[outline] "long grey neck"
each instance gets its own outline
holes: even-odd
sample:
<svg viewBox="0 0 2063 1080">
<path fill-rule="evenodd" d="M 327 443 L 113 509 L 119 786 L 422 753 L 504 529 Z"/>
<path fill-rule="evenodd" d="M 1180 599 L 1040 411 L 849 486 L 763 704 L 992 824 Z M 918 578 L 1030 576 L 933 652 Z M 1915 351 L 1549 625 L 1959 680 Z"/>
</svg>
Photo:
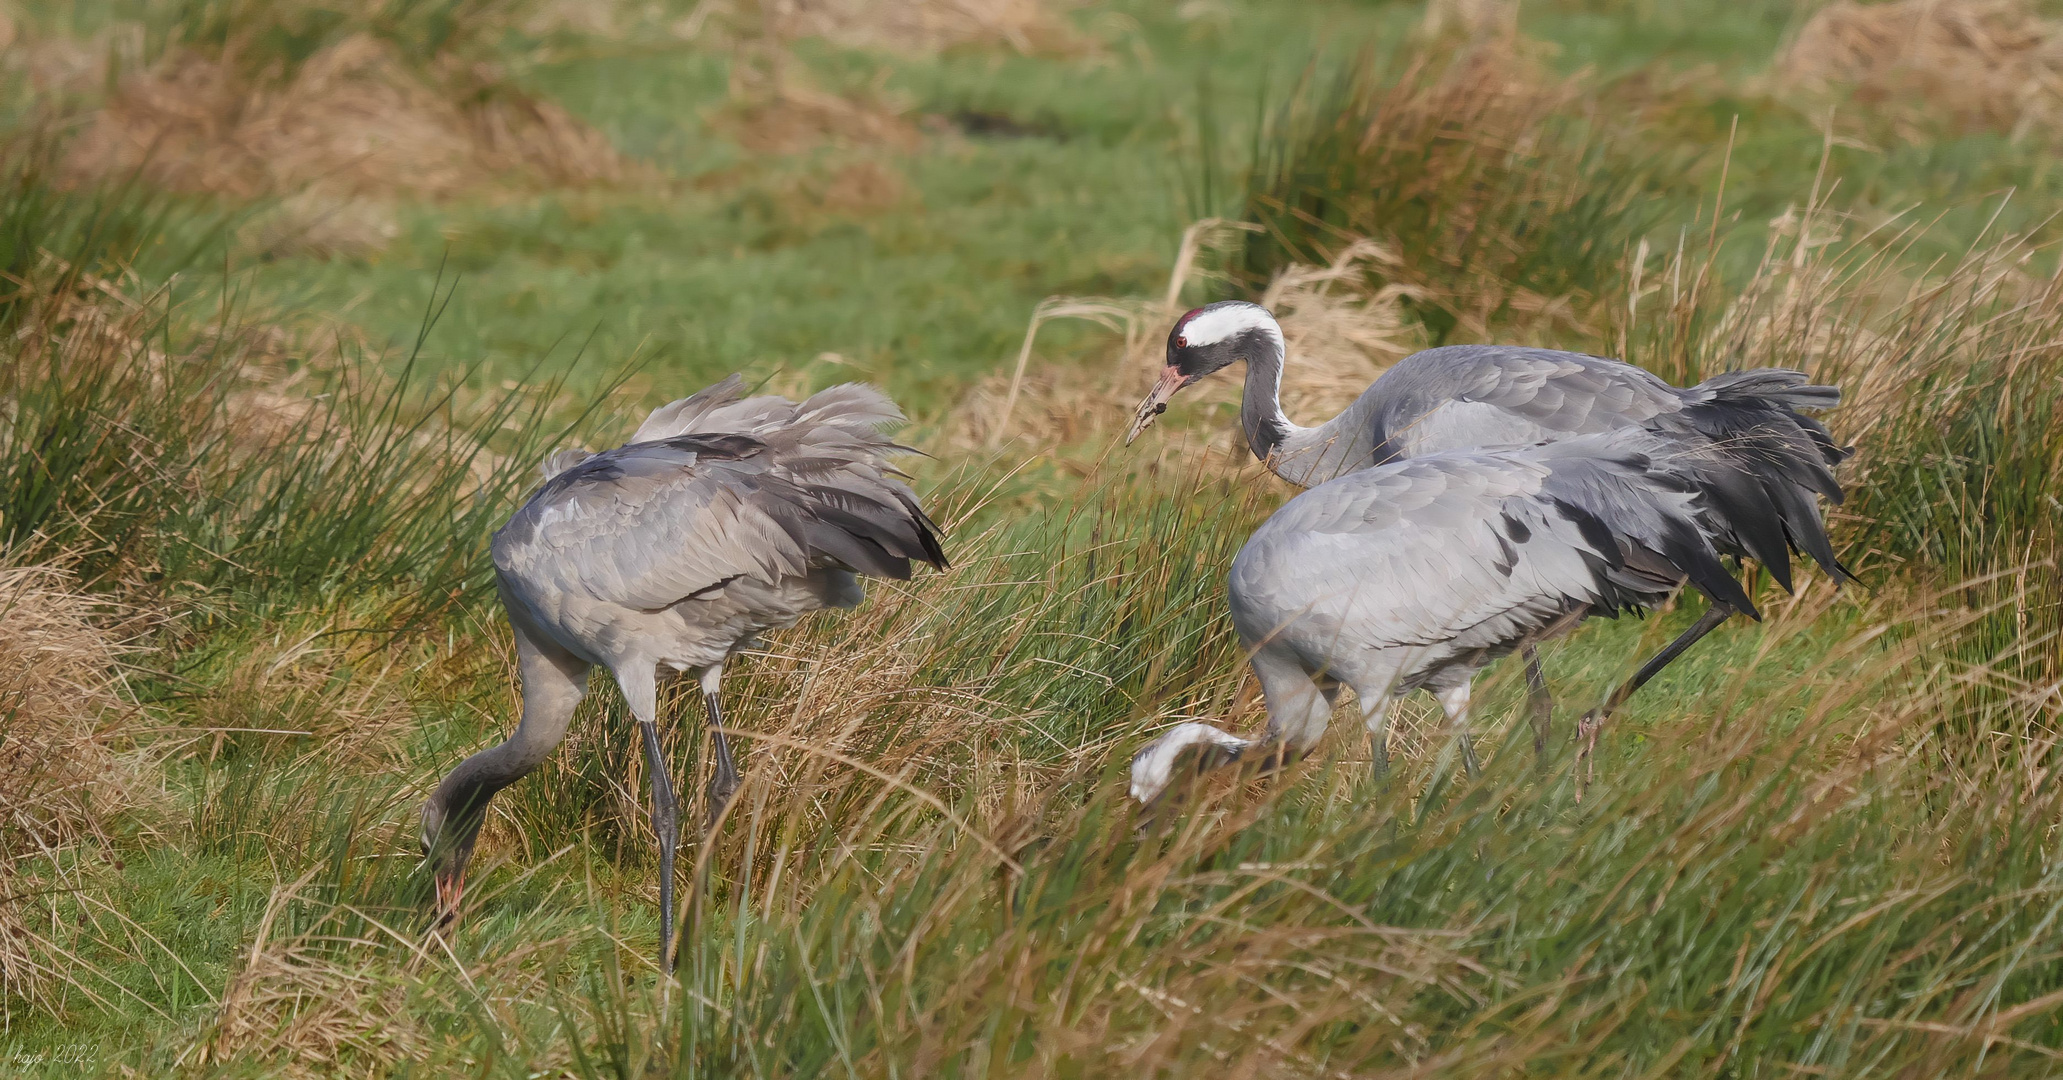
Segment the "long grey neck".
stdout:
<svg viewBox="0 0 2063 1080">
<path fill-rule="evenodd" d="M 515 732 L 505 741 L 467 757 L 440 782 L 432 797 L 445 812 L 447 820 L 466 830 L 464 840 L 469 851 L 471 837 L 478 829 L 486 805 L 496 793 L 533 771 L 559 745 L 584 693 L 585 673 L 569 675 L 526 648 L 527 640 L 519 640 L 519 660 L 524 670 L 522 715 Z"/>
<path fill-rule="evenodd" d="M 1284 414 L 1280 401 L 1280 386 L 1285 358 L 1281 350 L 1264 347 L 1248 358 L 1241 410 L 1242 426 L 1253 454 L 1285 481 L 1307 488 L 1369 465 L 1373 429 L 1363 416 L 1374 403 L 1366 396 L 1323 425 L 1306 428 L 1295 424 Z"/>
<path fill-rule="evenodd" d="M 512 742 L 505 742 L 470 755 L 450 772 L 437 787 L 435 795 L 451 818 L 476 817 L 494 795 L 523 777 L 536 767 L 537 762 L 530 760 Z"/>
<path fill-rule="evenodd" d="M 1242 426 L 1250 448 L 1257 458 L 1272 465 L 1271 456 L 1300 430 L 1285 415 L 1280 404 L 1280 388 L 1284 359 L 1280 350 L 1264 344 L 1255 350 L 1256 355 L 1248 356 L 1241 412 Z"/>
</svg>

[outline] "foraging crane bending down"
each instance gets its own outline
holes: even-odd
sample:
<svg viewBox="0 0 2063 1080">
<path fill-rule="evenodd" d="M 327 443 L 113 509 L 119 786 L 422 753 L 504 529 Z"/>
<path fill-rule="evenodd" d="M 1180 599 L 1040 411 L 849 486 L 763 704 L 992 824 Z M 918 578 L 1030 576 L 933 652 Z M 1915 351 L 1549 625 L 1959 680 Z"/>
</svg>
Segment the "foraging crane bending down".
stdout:
<svg viewBox="0 0 2063 1080">
<path fill-rule="evenodd" d="M 1700 486 L 1666 441 L 1637 427 L 1514 449 L 1441 451 L 1351 473 L 1300 493 L 1263 523 L 1233 561 L 1229 584 L 1231 616 L 1264 695 L 1269 724 L 1263 740 L 1246 740 L 1201 723 L 1183 723 L 1137 753 L 1132 764 L 1131 793 L 1149 804 L 1168 787 L 1187 751 L 1197 750 L 1199 772 L 1260 752 L 1265 767 L 1308 754 L 1323 735 L 1339 685 L 1352 687 L 1374 740 L 1377 768 L 1386 766 L 1388 725 L 1396 703 L 1417 688 L 1434 692 L 1460 741 L 1469 772 L 1478 770 L 1466 727 L 1472 677 L 1490 661 L 1594 614 L 1654 608 L 1687 580 L 1718 604 L 1760 618 L 1746 593 L 1719 560 Z"/>
<path fill-rule="evenodd" d="M 1396 363 L 1339 415 L 1316 427 L 1300 427 L 1285 417 L 1278 398 L 1286 349 L 1280 325 L 1264 307 L 1230 300 L 1191 310 L 1169 332 L 1164 370 L 1136 413 L 1127 444 L 1151 424 L 1178 390 L 1238 361 L 1247 362 L 1241 421 L 1250 448 L 1278 477 L 1307 488 L 1360 469 L 1447 450 L 1520 445 L 1626 428 L 1644 429 L 1663 441 L 1700 484 L 1719 552 L 1757 559 L 1786 590 L 1791 590 L 1790 551 L 1807 554 L 1838 582 L 1851 577 L 1832 552 L 1814 495 L 1839 505 L 1844 493 L 1830 470 L 1847 456 L 1821 424 L 1797 411 L 1838 406 L 1839 389 L 1810 384 L 1802 371 L 1763 369 L 1724 373 L 1690 388 L 1676 388 L 1631 363 L 1570 352 L 1494 345 L 1460 345 L 1423 350 Z M 1702 618 L 1635 673 L 1584 721 L 1598 723 L 1657 672 L 1737 610 L 1715 602 Z M 1544 744 L 1550 700 L 1531 644 L 1525 647 L 1537 745 Z"/>
<path fill-rule="evenodd" d="M 545 461 L 546 481 L 495 535 L 492 547 L 499 590 L 514 632 L 524 697 L 520 723 L 506 741 L 467 758 L 441 782 L 423 808 L 423 841 L 436 878 L 440 919 L 455 918 L 466 866 L 491 797 L 535 768 L 563 739 L 593 665 L 611 671 L 639 725 L 652 783 L 652 820 L 661 850 L 661 965 L 671 965 L 674 860 L 678 842 L 678 805 L 656 730 L 657 669 L 698 673 L 712 732 L 715 768 L 708 793 L 712 825 L 740 782 L 722 728 L 719 688 L 723 663 L 766 631 L 787 627 L 812 610 L 856 606 L 864 596 L 854 573 L 907 580 L 913 560 L 946 567 L 934 526 L 887 460 L 905 451 L 880 430 L 904 419 L 894 403 L 870 386 L 833 386 L 798 404 L 773 396 L 741 398 L 738 375 L 709 388 L 655 410 L 624 447 L 595 454 L 564 450 Z"/>
</svg>

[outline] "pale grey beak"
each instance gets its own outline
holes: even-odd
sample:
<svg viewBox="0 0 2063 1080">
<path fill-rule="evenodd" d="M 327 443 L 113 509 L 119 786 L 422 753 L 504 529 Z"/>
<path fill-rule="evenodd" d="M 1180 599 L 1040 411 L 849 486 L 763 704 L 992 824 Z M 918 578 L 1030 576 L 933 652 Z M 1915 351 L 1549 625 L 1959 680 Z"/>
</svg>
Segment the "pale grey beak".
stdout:
<svg viewBox="0 0 2063 1080">
<path fill-rule="evenodd" d="M 1139 406 L 1132 425 L 1125 439 L 1126 446 L 1130 444 L 1167 408 L 1167 404 L 1174 394 L 1192 380 L 1173 366 L 1165 366 L 1154 387 Z"/>
</svg>

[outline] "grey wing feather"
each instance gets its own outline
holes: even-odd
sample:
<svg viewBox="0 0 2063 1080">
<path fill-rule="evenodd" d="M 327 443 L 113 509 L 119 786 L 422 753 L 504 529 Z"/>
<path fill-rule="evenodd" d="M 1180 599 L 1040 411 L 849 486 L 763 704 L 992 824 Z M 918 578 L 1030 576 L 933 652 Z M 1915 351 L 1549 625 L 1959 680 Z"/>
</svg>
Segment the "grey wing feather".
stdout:
<svg viewBox="0 0 2063 1080">
<path fill-rule="evenodd" d="M 774 395 L 742 397 L 743 377 L 734 374 L 700 392 L 656 408 L 629 441 L 644 442 L 691 434 L 738 433 L 766 437 L 782 432 L 808 434 L 815 431 L 834 430 L 863 438 L 870 436 L 885 445 L 894 445 L 878 434 L 880 428 L 906 419 L 898 407 L 878 389 L 862 384 L 842 384 L 825 389 L 799 404 Z"/>
<path fill-rule="evenodd" d="M 1843 491 L 1830 470 L 1847 455 L 1820 423 L 1798 412 L 1838 406 L 1839 389 L 1811 384 L 1805 373 L 1783 368 L 1723 373 L 1688 389 L 1675 388 L 1635 365 L 1585 354 L 1495 345 L 1465 345 L 1426 350 L 1408 357 L 1378 379 L 1353 407 L 1305 439 L 1350 447 L 1352 454 L 1335 454 L 1325 463 L 1350 467 L 1465 448 L 1522 445 L 1629 428 L 1645 428 L 1703 460 L 1690 468 L 1706 498 L 1722 552 L 1755 557 L 1787 589 L 1791 587 L 1790 550 L 1807 553 L 1838 581 L 1851 576 L 1834 554 L 1813 496 L 1839 504 Z"/>
<path fill-rule="evenodd" d="M 1537 493 L 1546 473 L 1540 468 L 1483 460 L 1474 468 L 1447 458 L 1413 460 L 1352 475 L 1315 488 L 1294 500 L 1261 528 L 1234 561 L 1231 586 L 1234 622 L 1250 645 L 1283 627 L 1294 627 L 1293 639 L 1320 645 L 1331 641 L 1378 649 L 1457 642 L 1478 627 L 1493 638 L 1528 620 L 1530 605 L 1545 613 L 1558 602 L 1537 599 L 1548 594 L 1580 594 L 1593 577 L 1577 550 L 1585 541 L 1566 527 L 1560 537 L 1543 521 L 1518 577 L 1499 569 L 1508 548 L 1496 530 L 1505 501 Z"/>
<path fill-rule="evenodd" d="M 647 442 L 688 434 L 748 433 L 792 415 L 793 403 L 777 397 L 742 398 L 742 376 L 734 374 L 688 397 L 668 403 L 654 410 L 630 439 L 630 443 Z"/>
<path fill-rule="evenodd" d="M 593 453 L 582 448 L 565 448 L 550 454 L 540 463 L 539 470 L 543 480 L 550 480 L 588 459 Z"/>
<path fill-rule="evenodd" d="M 1698 522 L 1690 485 L 1653 455 L 1667 447 L 1638 429 L 1508 452 L 1451 451 L 1351 474 L 1300 494 L 1260 528 L 1233 563 L 1232 588 L 1235 623 L 1250 643 L 1291 624 L 1303 640 L 1380 648 L 1451 644 L 1463 648 L 1504 648 L 1578 603 L 1605 612 L 1656 603 L 1686 576 L 1705 590 L 1753 612 Z"/>
<path fill-rule="evenodd" d="M 810 552 L 778 521 L 774 494 L 737 454 L 662 443 L 638 444 L 594 456 L 545 485 L 495 536 L 494 557 L 501 570 L 558 579 L 559 587 L 607 602 L 643 610 L 657 610 L 743 575 L 770 581 L 807 572 Z"/>
<path fill-rule="evenodd" d="M 1377 460 L 1421 455 L 1447 449 L 1523 444 L 1644 424 L 1657 416 L 1684 408 L 1677 390 L 1643 369 L 1619 361 L 1571 352 L 1492 345 L 1465 345 L 1428 349 L 1406 358 L 1377 380 L 1368 393 L 1376 396 Z"/>
<path fill-rule="evenodd" d="M 770 582 L 802 574 L 826 560 L 875 576 L 908 578 L 911 560 L 946 566 L 936 528 L 886 461 L 905 450 L 878 430 L 902 415 L 878 389 L 853 385 L 833 387 L 798 405 L 777 397 L 740 397 L 741 379 L 736 376 L 654 411 L 637 433 L 641 438 L 621 448 L 579 458 L 557 471 L 495 537 L 495 560 L 504 570 L 559 577 L 562 586 L 620 605 L 655 611 L 743 576 Z M 547 464 L 568 459 L 564 451 Z"/>
</svg>

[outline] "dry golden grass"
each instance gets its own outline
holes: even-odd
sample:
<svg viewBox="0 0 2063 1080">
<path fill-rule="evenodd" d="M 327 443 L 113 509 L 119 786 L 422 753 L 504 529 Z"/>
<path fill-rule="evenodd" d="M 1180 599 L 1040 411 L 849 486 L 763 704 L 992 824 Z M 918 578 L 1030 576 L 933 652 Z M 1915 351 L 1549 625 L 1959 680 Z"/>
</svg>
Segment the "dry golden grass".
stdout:
<svg viewBox="0 0 2063 1080">
<path fill-rule="evenodd" d="M 320 51 L 282 81 L 241 71 L 232 58 L 183 52 L 122 80 L 79 137 L 65 166 L 79 180 L 121 177 L 139 171 L 157 187 L 247 198 L 308 190 L 320 205 L 302 210 L 311 230 L 328 221 L 334 229 L 362 215 L 349 201 L 411 196 L 437 198 L 519 182 L 574 185 L 622 180 L 634 168 L 598 133 L 560 107 L 516 90 L 493 68 L 443 57 L 430 72 L 402 63 L 386 43 L 367 35 L 352 35 Z M 347 230 L 361 241 L 386 229 L 376 224 Z"/>
<path fill-rule="evenodd" d="M 266 1061 L 279 1070 L 271 1075 L 294 1078 L 346 1075 L 379 1076 L 403 1060 L 420 1056 L 426 1041 L 407 1008 L 408 985 L 393 972 L 370 968 L 338 952 L 340 948 L 374 949 L 389 942 L 338 935 L 336 928 L 322 925 L 299 933 L 286 932 L 280 924 L 307 884 L 305 880 L 275 888 L 240 967 L 229 979 L 210 1030 L 181 1057 L 196 1066 L 229 1061 Z"/>
<path fill-rule="evenodd" d="M 1067 13 L 1076 5 L 1068 0 L 913 0 L 901 3 L 882 3 L 875 0 L 759 0 L 760 18 L 782 38 L 819 37 L 845 47 L 913 54 L 934 53 L 957 47 L 1002 45 L 1023 53 L 1076 53 L 1088 47 L 1085 40 L 1068 21 Z"/>
<path fill-rule="evenodd" d="M 1518 0 L 1430 0 L 1426 5 L 1420 31 L 1423 36 L 1433 38 L 1454 35 L 1470 38 L 1486 37 L 1499 38 L 1512 38 L 1517 36 L 1517 22 L 1520 5 Z"/>
<path fill-rule="evenodd" d="M 62 568 L 0 562 L 0 999 L 43 1000 L 63 984 L 71 963 L 52 897 L 76 871 L 68 854 L 81 846 L 103 847 L 110 820 L 156 802 L 158 776 L 140 760 L 124 729 L 140 714 L 124 683 L 123 666 L 133 655 L 137 621 L 103 599 L 82 595 Z"/>
<path fill-rule="evenodd" d="M 110 747 L 109 732 L 135 714 L 121 674 L 136 626 L 105 599 L 82 595 L 60 567 L 0 564 L 0 734 L 0 815 L 6 820 L 0 835 L 11 837 L 0 858 L 65 845 L 100 832 L 104 818 L 147 801 L 146 779 Z"/>
<path fill-rule="evenodd" d="M 2063 23 L 2042 16 L 2030 0 L 1903 0 L 1872 5 L 1840 0 L 1818 11 L 1780 55 L 1775 72 L 1780 86 L 1811 98 L 1848 94 L 1867 116 L 1886 122 L 1904 139 L 1923 140 L 1943 123 L 1956 129 L 1999 129 L 2018 137 L 2037 130 L 2053 134 L 2063 122 Z"/>
<path fill-rule="evenodd" d="M 821 38 L 843 47 L 922 55 L 956 47 L 1005 46 L 1021 52 L 1078 53 L 1089 51 L 1090 41 L 1077 33 L 1065 16 L 1072 5 L 1051 0 L 925 0 L 891 4 L 860 0 L 733 0 L 717 11 L 703 4 L 697 28 L 712 20 L 725 24 L 733 40 L 729 103 L 715 118 L 718 126 L 752 153 L 793 154 L 824 143 L 912 150 L 922 138 L 906 102 L 879 85 L 840 94 L 820 89 L 793 58 L 792 43 L 801 38 Z"/>
<path fill-rule="evenodd" d="M 880 146 L 903 151 L 915 149 L 922 137 L 909 115 L 909 104 L 878 86 L 861 93 L 843 94 L 822 90 L 794 61 L 784 40 L 748 37 L 733 53 L 728 101 L 713 118 L 715 125 L 748 150 L 760 154 L 793 154 L 824 143 L 845 146 Z"/>
<path fill-rule="evenodd" d="M 303 189 L 284 198 L 275 206 L 255 217 L 247 241 L 258 257 L 267 259 L 303 255 L 319 257 L 364 257 L 382 251 L 402 232 L 395 204 L 389 199 L 358 196 L 341 196 L 321 190 Z"/>
</svg>

